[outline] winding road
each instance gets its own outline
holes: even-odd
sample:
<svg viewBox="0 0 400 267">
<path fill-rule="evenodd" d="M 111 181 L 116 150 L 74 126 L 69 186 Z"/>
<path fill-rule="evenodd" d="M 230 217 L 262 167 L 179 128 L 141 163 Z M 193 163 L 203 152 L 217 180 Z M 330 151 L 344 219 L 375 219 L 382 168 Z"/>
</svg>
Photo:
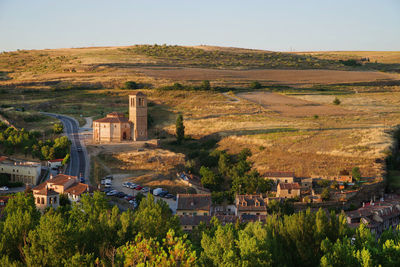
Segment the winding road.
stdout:
<svg viewBox="0 0 400 267">
<path fill-rule="evenodd" d="M 82 146 L 79 136 L 79 124 L 75 119 L 68 116 L 58 114 L 48 113 L 42 113 L 49 116 L 55 117 L 61 121 L 64 127 L 64 132 L 71 141 L 71 147 L 70 160 L 66 169 L 65 174 L 71 175 L 73 176 L 84 177 L 86 183 L 89 183 L 89 179 L 88 177 L 89 173 L 87 163 L 88 158 L 86 148 L 83 143 Z"/>
</svg>

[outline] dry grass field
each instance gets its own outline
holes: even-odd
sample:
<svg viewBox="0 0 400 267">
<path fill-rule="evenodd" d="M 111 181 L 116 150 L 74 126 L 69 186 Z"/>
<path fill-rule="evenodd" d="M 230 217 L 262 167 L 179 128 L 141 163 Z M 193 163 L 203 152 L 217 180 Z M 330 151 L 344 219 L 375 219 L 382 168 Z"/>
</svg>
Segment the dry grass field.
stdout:
<svg viewBox="0 0 400 267">
<path fill-rule="evenodd" d="M 344 52 L 278 53 L 268 51 L 200 46 L 195 47 L 130 46 L 47 50 L 19 51 L 0 54 L 0 109 L 24 107 L 28 114 L 39 111 L 58 112 L 74 116 L 82 121 L 81 116 L 99 118 L 112 111 L 127 112 L 127 95 L 132 91 L 123 89 L 124 83 L 129 80 L 137 82 L 150 100 L 149 112 L 154 121 L 150 131 L 151 137 L 164 138 L 163 142 L 172 141 L 175 128 L 175 120 L 178 113 L 184 114 L 185 134 L 198 139 L 218 135 L 219 141 L 217 147 L 235 153 L 246 147 L 251 148 L 254 165 L 260 172 L 269 170 L 282 171 L 295 171 L 298 176 L 325 175 L 336 175 L 338 171 L 358 166 L 364 176 L 380 176 L 382 164 L 376 162 L 383 158 L 391 143 L 389 130 L 400 123 L 400 74 L 396 72 L 400 67 L 400 52 Z M 189 160 L 182 155 L 163 150 L 153 152 L 162 156 L 165 166 L 155 166 L 156 162 L 139 162 L 138 159 L 147 161 L 156 155 L 142 155 L 132 151 L 113 151 L 100 152 L 99 163 L 104 162 L 117 172 L 128 173 L 149 185 L 165 180 L 163 186 L 172 186 L 175 168 Z M 156 88 L 178 82 L 184 84 L 199 85 L 202 80 L 209 80 L 211 85 L 232 90 L 229 95 L 240 100 L 235 101 L 217 91 L 189 91 L 179 90 L 163 91 Z M 356 59 L 367 57 L 377 62 L 354 68 L 342 65 L 338 60 Z M 33 128 L 54 123 L 50 120 L 21 122 L 17 115 L 14 119 L 24 127 Z M 249 86 L 255 79 L 263 85 L 253 94 Z M 331 103 L 336 96 L 342 101 L 338 107 Z M 149 165 L 147 171 L 141 167 Z M 170 157 L 168 153 L 177 154 Z"/>
</svg>

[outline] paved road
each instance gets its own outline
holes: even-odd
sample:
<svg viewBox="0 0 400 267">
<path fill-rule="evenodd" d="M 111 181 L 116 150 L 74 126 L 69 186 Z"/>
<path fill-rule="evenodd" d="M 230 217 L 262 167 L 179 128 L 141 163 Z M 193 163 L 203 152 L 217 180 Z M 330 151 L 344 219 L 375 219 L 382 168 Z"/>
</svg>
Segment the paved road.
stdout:
<svg viewBox="0 0 400 267">
<path fill-rule="evenodd" d="M 72 142 L 71 146 L 70 161 L 65 172 L 65 174 L 76 176 L 80 177 L 81 175 L 85 178 L 85 182 L 89 184 L 89 179 L 88 175 L 89 175 L 86 164 L 87 158 L 88 158 L 87 153 L 85 146 L 81 144 L 79 136 L 79 126 L 78 122 L 74 119 L 70 117 L 63 115 L 58 114 L 44 113 L 46 115 L 58 118 L 62 123 L 64 127 L 64 131 L 67 136 Z"/>
</svg>

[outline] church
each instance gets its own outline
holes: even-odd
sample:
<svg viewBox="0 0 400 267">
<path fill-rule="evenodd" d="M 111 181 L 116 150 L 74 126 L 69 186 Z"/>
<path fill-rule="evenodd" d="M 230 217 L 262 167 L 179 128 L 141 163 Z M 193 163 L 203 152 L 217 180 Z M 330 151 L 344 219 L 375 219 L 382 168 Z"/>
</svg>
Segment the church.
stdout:
<svg viewBox="0 0 400 267">
<path fill-rule="evenodd" d="M 130 141 L 142 141 L 147 140 L 148 135 L 147 130 L 147 96 L 141 92 L 135 92 L 129 96 L 129 118 L 126 118 L 123 113 L 111 112 L 106 117 L 93 121 L 93 141 L 97 143 Z"/>
</svg>

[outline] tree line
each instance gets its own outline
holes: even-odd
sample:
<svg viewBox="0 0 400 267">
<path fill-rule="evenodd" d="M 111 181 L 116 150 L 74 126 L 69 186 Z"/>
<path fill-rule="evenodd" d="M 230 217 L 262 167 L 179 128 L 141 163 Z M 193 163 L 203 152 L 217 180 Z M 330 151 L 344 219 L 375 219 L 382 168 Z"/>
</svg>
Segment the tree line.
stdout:
<svg viewBox="0 0 400 267">
<path fill-rule="evenodd" d="M 11 155 L 17 152 L 24 153 L 25 156 L 30 155 L 34 158 L 37 158 L 41 160 L 50 160 L 58 158 L 65 158 L 70 152 L 71 141 L 65 136 L 53 139 L 40 140 L 41 134 L 35 131 L 28 131 L 24 129 L 17 129 L 13 127 L 10 127 L 0 122 L 0 144 L 3 148 L 5 154 Z M 61 131 L 62 127 L 59 125 L 55 125 L 54 131 Z"/>
<path fill-rule="evenodd" d="M 18 194 L 11 198 L 0 220 L 0 266 L 194 266 L 379 266 L 398 266 L 400 259 L 400 229 L 390 229 L 377 238 L 363 225 L 356 229 L 349 228 L 344 214 L 328 213 L 321 209 L 317 212 L 304 211 L 291 215 L 270 214 L 265 223 L 258 222 L 223 224 L 214 217 L 209 224 L 202 223 L 189 235 L 182 232 L 177 215 L 173 215 L 167 204 L 162 200 L 154 201 L 154 197 L 150 195 L 141 201 L 138 210 L 134 212 L 130 210 L 122 212 L 115 206 L 111 206 L 103 193 L 96 192 L 91 196 L 87 194 L 83 196 L 80 203 L 71 205 L 66 202 L 56 210 L 48 209 L 42 214 L 36 209 L 32 194 Z"/>
</svg>

